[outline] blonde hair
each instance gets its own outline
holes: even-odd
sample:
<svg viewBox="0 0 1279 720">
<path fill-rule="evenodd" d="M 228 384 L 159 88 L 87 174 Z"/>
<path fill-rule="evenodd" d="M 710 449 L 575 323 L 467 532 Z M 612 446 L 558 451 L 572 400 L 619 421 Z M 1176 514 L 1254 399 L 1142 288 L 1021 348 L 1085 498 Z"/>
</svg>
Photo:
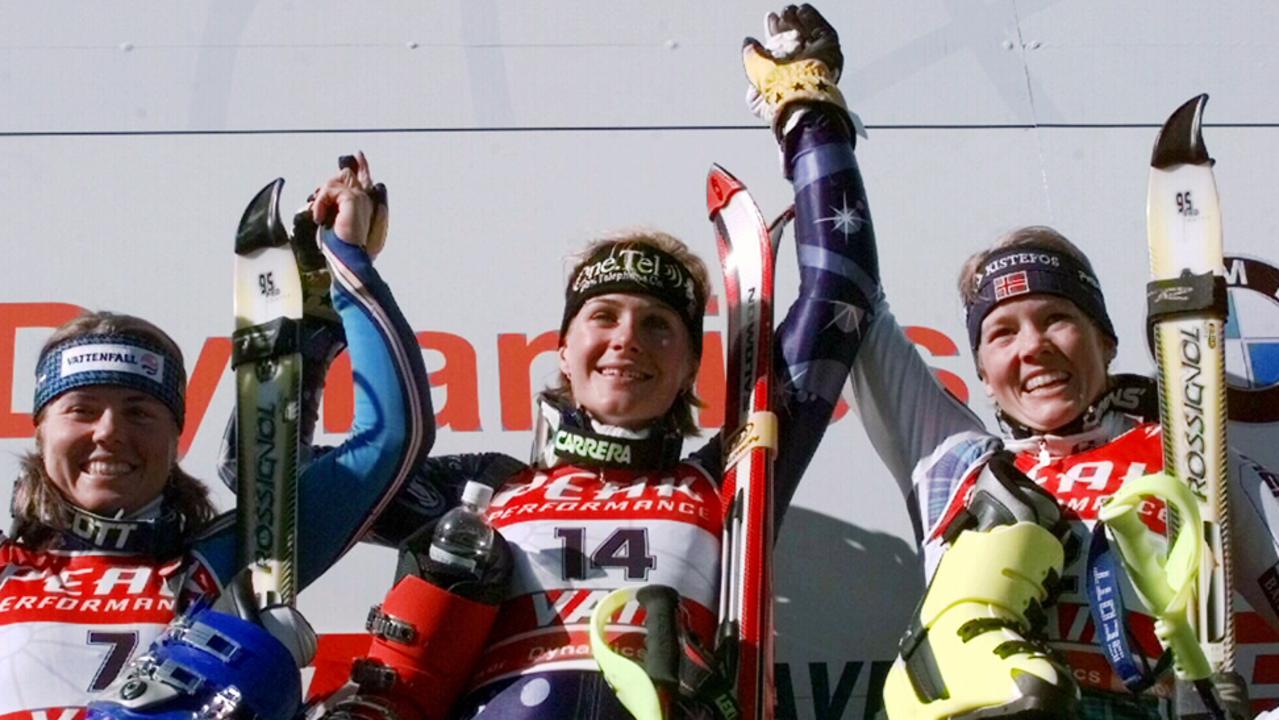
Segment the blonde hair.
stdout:
<svg viewBox="0 0 1279 720">
<path fill-rule="evenodd" d="M 34 547 L 43 547 L 54 540 L 59 532 L 70 527 L 71 503 L 54 485 L 45 468 L 39 426 L 44 416 L 42 411 L 36 418 L 36 449 L 20 457 L 20 469 L 13 492 L 11 507 L 14 520 L 13 535 Z M 84 313 L 56 329 L 43 346 L 41 356 L 58 344 L 77 337 L 96 334 L 113 334 L 131 336 L 157 344 L 176 357 L 181 386 L 185 392 L 186 377 L 180 349 L 169 336 L 152 323 L 134 316 L 103 311 Z M 216 511 L 210 500 L 207 487 L 200 481 L 186 473 L 174 462 L 165 490 L 176 511 L 183 517 L 185 530 L 192 535 L 216 516 Z"/>
<path fill-rule="evenodd" d="M 706 265 L 684 242 L 666 232 L 645 228 L 618 231 L 593 240 L 565 260 L 572 264 L 568 277 L 575 277 L 589 258 L 602 248 L 613 244 L 632 243 L 650 246 L 669 254 L 677 259 L 689 272 L 697 286 L 700 297 L 706 298 L 710 296 L 710 280 Z M 667 414 L 671 417 L 680 433 L 686 436 L 696 436 L 701 432 L 693 417 L 693 408 L 704 407 L 704 403 L 695 395 L 693 389 L 689 388 L 678 395 Z M 570 405 L 574 402 L 569 378 L 561 372 L 556 384 L 544 390 L 543 395 L 557 404 Z M 693 357 L 695 363 L 700 361 L 700 352 Z M 690 346 L 700 346 L 699 342 Z"/>
</svg>

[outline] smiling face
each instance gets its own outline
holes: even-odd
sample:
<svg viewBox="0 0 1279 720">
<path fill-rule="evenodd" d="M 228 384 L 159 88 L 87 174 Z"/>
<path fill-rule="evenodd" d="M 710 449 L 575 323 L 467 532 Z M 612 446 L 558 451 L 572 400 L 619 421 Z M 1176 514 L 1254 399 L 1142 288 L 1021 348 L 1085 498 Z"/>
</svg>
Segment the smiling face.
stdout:
<svg viewBox="0 0 1279 720">
<path fill-rule="evenodd" d="M 179 431 L 172 412 L 153 395 L 123 387 L 99 385 L 79 388 L 59 396 L 43 409 L 37 430 L 45 469 L 54 486 L 71 502 L 93 513 L 109 515 L 121 510 L 128 514 L 141 508 L 161 495 L 175 462 Z"/>
<path fill-rule="evenodd" d="M 997 305 L 983 320 L 977 354 L 978 369 L 988 393 L 1002 410 L 1012 418 L 1036 430 L 1051 431 L 1070 423 L 1084 413 L 1101 395 L 1107 384 L 1107 367 L 1115 352 L 1114 343 L 1072 302 L 1056 295 L 1032 294 Z"/>
<path fill-rule="evenodd" d="M 649 296 L 613 293 L 591 297 L 571 320 L 559 350 L 560 370 L 568 380 L 574 402 L 601 422 L 630 429 L 638 429 L 667 414 L 682 390 L 691 387 L 696 369 L 687 329 L 677 314 L 662 302 Z"/>
</svg>

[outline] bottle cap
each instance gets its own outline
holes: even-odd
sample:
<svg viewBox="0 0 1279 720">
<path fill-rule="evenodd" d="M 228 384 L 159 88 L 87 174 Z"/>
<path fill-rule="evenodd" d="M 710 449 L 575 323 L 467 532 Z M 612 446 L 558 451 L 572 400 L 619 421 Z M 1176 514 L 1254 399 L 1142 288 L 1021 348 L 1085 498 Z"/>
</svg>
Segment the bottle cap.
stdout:
<svg viewBox="0 0 1279 720">
<path fill-rule="evenodd" d="M 493 494 L 493 488 L 485 484 L 474 481 L 468 481 L 464 487 L 461 498 L 462 502 L 474 505 L 481 508 L 487 508 Z"/>
</svg>

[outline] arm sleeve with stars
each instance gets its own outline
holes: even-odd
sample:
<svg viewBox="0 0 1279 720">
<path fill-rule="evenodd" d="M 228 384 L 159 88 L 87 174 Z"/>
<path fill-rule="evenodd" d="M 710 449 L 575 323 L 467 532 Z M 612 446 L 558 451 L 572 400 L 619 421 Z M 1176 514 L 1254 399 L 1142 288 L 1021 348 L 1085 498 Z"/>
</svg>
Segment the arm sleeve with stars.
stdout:
<svg viewBox="0 0 1279 720">
<path fill-rule="evenodd" d="M 865 329 L 867 310 L 880 295 L 873 229 L 861 176 L 854 154 L 854 141 L 841 117 L 834 111 L 816 107 L 807 110 L 782 141 L 785 166 L 795 192 L 795 235 L 800 274 L 799 294 L 776 331 L 774 348 L 779 444 L 774 470 L 776 520 L 779 524 L 811 459 L 826 430 Z M 720 444 L 718 436 L 694 457 L 714 474 L 723 468 L 719 460 Z"/>
</svg>

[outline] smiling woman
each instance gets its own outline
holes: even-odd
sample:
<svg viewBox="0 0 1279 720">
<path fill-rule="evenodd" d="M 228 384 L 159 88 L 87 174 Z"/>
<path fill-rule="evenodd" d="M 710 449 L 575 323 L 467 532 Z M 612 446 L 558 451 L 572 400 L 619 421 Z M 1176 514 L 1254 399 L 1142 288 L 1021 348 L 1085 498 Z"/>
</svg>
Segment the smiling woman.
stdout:
<svg viewBox="0 0 1279 720">
<path fill-rule="evenodd" d="M 697 433 L 691 410 L 700 405 L 692 390 L 701 353 L 703 304 L 709 295 L 709 279 L 705 264 L 678 239 L 657 231 L 639 231 L 594 241 L 580 252 L 568 285 L 561 331 L 559 386 L 547 392 L 556 401 L 572 400 L 609 424 L 635 429 L 669 413 L 676 429 L 685 436 Z"/>
<path fill-rule="evenodd" d="M 692 391 L 702 349 L 704 312 L 709 290 L 706 267 L 683 243 L 664 233 L 644 231 L 595 240 L 578 255 L 566 284 L 558 350 L 560 384 L 541 395 L 530 464 L 494 453 L 430 458 L 376 524 L 375 537 L 402 549 L 395 585 L 375 612 L 371 653 L 331 675 L 319 668 L 311 689 L 332 690 L 354 677 L 361 689 L 357 697 L 341 699 L 335 713 L 369 717 L 369 708 L 386 708 L 375 717 L 528 720 L 588 717 L 605 720 L 632 718 L 607 685 L 590 650 L 587 619 L 610 590 L 662 584 L 679 594 L 679 619 L 704 648 L 714 646 L 724 511 L 718 491 L 724 464 L 721 436 L 687 455 L 682 442 L 697 431 L 691 412 L 699 403 Z M 867 299 L 856 268 L 873 231 L 854 150 L 853 124 L 835 84 L 843 61 L 835 32 L 814 8 L 790 6 L 769 17 L 769 49 L 752 40 L 754 111 L 772 124 L 795 195 L 795 238 L 800 274 L 799 294 L 773 338 L 778 429 L 773 481 L 778 524 L 829 422 L 864 328 L 847 309 Z M 494 488 L 488 517 L 510 555 L 498 553 L 487 569 L 450 570 L 432 559 L 433 526 L 471 481 Z M 620 653 L 643 654 L 646 630 L 637 603 L 621 611 L 611 627 Z M 715 705 L 710 678 L 703 687 L 684 688 L 677 702 L 694 717 Z M 830 223 L 830 211 L 858 207 L 859 223 Z M 380 630 L 383 614 L 419 632 L 393 633 Z M 482 623 L 463 599 L 495 605 Z M 467 620 L 439 621 L 461 611 Z M 378 683 L 363 682 L 378 667 Z M 499 572 L 509 569 L 509 586 Z"/>
<path fill-rule="evenodd" d="M 282 720 L 292 717 L 301 694 L 299 667 L 307 663 L 315 642 L 304 622 L 285 608 L 263 608 L 272 630 L 211 609 L 210 603 L 238 596 L 228 591 L 242 568 L 232 515 L 216 518 L 204 485 L 179 468 L 177 446 L 185 419 L 186 369 L 177 345 L 155 325 L 135 317 L 98 311 L 75 318 L 52 333 L 38 360 L 34 403 L 35 451 L 24 457 L 13 498 L 14 525 L 10 535 L 0 534 L 0 719 L 79 716 L 96 692 L 108 692 L 88 714 L 120 712 L 123 718 L 142 708 L 174 716 L 209 705 L 236 717 Z M 355 387 L 356 414 L 350 443 L 310 458 L 298 476 L 298 585 L 305 588 L 338 559 L 368 526 L 373 509 L 393 495 L 433 440 L 428 382 L 414 335 L 364 249 L 373 230 L 371 182 L 362 155 L 353 170 L 344 170 L 317 193 L 338 209 L 317 215 L 334 227 L 316 232 L 335 280 L 312 287 L 299 333 L 304 370 L 323 378 L 328 362 L 347 344 L 355 373 L 369 379 Z M 171 634 L 162 631 L 178 614 L 182 617 Z M 229 684 L 241 689 L 234 696 L 221 692 Z"/>
<path fill-rule="evenodd" d="M 1058 431 L 1082 415 L 1110 383 L 1107 370 L 1116 353 L 1117 340 L 1089 259 L 1073 243 L 1052 228 L 1032 225 L 1007 234 L 988 249 L 970 256 L 960 273 L 959 289 L 968 312 L 968 326 L 978 372 L 1001 420 L 1041 432 Z"/>
<path fill-rule="evenodd" d="M 995 402 L 1001 415 L 1032 428 L 1045 431 L 1060 428 L 1081 415 L 1108 384 L 1107 367 L 1114 354 L 1114 343 L 1103 335 L 1075 304 L 1061 297 L 1044 295 L 1016 299 L 1003 304 L 991 312 L 982 322 L 982 340 L 977 358 L 978 371 L 988 394 Z"/>
<path fill-rule="evenodd" d="M 911 505 L 930 583 L 900 654 L 885 680 L 884 701 L 890 718 L 1005 717 L 1173 717 L 1171 677 L 1154 672 L 1160 652 L 1153 617 L 1138 599 L 1130 597 L 1125 621 L 1133 639 L 1131 652 L 1113 653 L 1093 642 L 1089 595 L 1079 578 L 1094 579 L 1098 509 L 1129 481 L 1163 468 L 1163 451 L 1153 383 L 1149 378 L 1109 373 L 1118 342 L 1097 277 L 1086 255 L 1053 228 L 1033 226 L 1017 229 L 968 259 L 958 278 L 971 348 L 1002 433 L 988 433 L 976 416 L 938 384 L 895 322 L 882 295 L 864 307 L 870 324 L 852 371 L 853 388 L 869 435 Z M 1279 620 L 1266 592 L 1279 552 L 1275 529 L 1266 521 L 1279 511 L 1261 468 L 1235 454 L 1229 461 L 1235 538 L 1254 552 L 1234 556 L 1242 593 L 1273 627 Z M 1152 503 L 1144 519 L 1155 547 L 1166 545 L 1164 511 Z M 1043 606 L 1055 600 L 1057 623 Z M 1120 593 L 1118 584 L 1095 592 Z M 867 265 L 865 276 L 876 277 L 877 268 Z"/>
<path fill-rule="evenodd" d="M 129 516 L 158 501 L 167 487 L 173 498 L 171 521 L 194 532 L 216 515 L 204 485 L 183 471 L 177 463 L 177 440 L 185 414 L 184 393 L 186 378 L 181 351 L 168 335 L 154 325 L 137 317 L 106 312 L 85 313 L 56 330 L 42 348 L 34 412 L 36 451 L 23 458 L 22 471 L 13 491 L 14 535 L 34 547 L 43 547 L 71 528 L 79 510 L 103 517 Z"/>
</svg>

